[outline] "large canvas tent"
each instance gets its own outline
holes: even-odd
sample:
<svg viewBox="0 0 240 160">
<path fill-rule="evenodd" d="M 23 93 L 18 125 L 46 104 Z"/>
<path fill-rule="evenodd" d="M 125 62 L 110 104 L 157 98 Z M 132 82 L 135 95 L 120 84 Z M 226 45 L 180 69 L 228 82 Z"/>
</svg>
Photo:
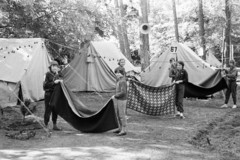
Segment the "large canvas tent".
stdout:
<svg viewBox="0 0 240 160">
<path fill-rule="evenodd" d="M 0 94 L 0 102 L 1 106 L 14 105 L 17 103 L 18 97 L 20 94 L 24 98 L 32 99 L 30 100 L 35 101 L 40 100 L 44 98 L 43 83 L 45 74 L 48 70 L 50 59 L 47 52 L 46 48 L 44 44 L 44 40 L 40 38 L 20 39 L 5 39 L 1 38 L 0 41 Z"/>
<path fill-rule="evenodd" d="M 178 62 L 179 61 L 183 61 L 185 65 L 184 67 L 188 73 L 189 81 L 190 82 L 195 84 L 199 84 L 202 80 L 214 73 L 214 68 L 212 67 L 191 50 L 190 48 L 183 44 L 174 42 L 171 45 L 166 51 L 153 62 L 141 73 L 141 77 L 142 83 L 150 86 L 157 87 L 168 84 L 170 83 L 169 72 L 170 64 L 169 60 L 174 57 L 175 58 L 177 57 Z"/>
<path fill-rule="evenodd" d="M 126 60 L 125 68 L 126 72 L 131 71 L 137 71 L 137 68 L 132 65 L 127 59 L 113 43 L 105 41 L 94 41 L 96 42 L 91 42 L 88 48 L 88 52 L 81 53 L 80 55 L 75 55 L 74 59 L 70 62 L 69 66 L 63 71 L 64 79 L 65 84 L 69 87 L 71 91 L 92 91 L 107 92 L 115 90 L 116 81 L 116 77 L 114 71 L 118 66 L 118 60 L 122 58 Z"/>
</svg>

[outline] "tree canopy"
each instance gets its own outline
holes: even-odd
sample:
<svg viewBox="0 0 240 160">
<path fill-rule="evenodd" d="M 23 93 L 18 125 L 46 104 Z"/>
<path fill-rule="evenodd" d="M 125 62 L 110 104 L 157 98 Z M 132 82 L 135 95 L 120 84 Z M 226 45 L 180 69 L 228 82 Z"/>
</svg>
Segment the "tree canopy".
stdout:
<svg viewBox="0 0 240 160">
<path fill-rule="evenodd" d="M 131 51 L 139 49 L 140 42 L 139 35 L 139 28 L 140 0 L 123 0 L 123 7 L 125 14 L 121 15 L 114 4 L 114 0 L 0 0 L 0 38 L 17 38 L 38 37 L 45 38 L 48 48 L 53 55 L 57 52 L 62 53 L 79 53 L 81 47 L 87 42 L 94 40 L 99 40 L 103 39 L 110 40 L 117 44 L 119 28 L 117 26 L 124 21 L 126 26 L 128 39 Z M 154 0 L 149 0 L 149 9 L 148 20 L 151 27 L 151 32 L 149 33 L 150 55 L 163 53 L 175 38 L 174 21 L 171 0 L 164 1 Z M 225 0 L 204 0 L 203 5 L 206 51 L 214 53 L 216 57 L 220 59 L 223 50 L 224 30 L 226 27 Z M 196 52 L 199 52 L 201 42 L 199 34 L 198 15 L 198 0 L 176 0 L 176 11 L 178 19 L 179 42 L 185 43 Z M 231 0 L 231 21 L 232 25 L 231 30 L 231 41 L 234 46 L 234 56 L 240 63 L 240 58 L 238 57 L 240 36 L 239 20 L 240 14 L 239 8 L 240 4 L 239 0 Z M 69 47 L 64 47 L 57 44 L 61 44 Z"/>
</svg>

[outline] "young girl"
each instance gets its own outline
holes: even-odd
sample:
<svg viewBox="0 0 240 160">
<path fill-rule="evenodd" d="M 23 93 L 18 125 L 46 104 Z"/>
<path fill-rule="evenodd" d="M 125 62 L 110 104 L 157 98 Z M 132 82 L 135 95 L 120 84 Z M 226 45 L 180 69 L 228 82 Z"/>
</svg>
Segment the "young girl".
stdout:
<svg viewBox="0 0 240 160">
<path fill-rule="evenodd" d="M 117 136 L 121 136 L 126 135 L 126 124 L 127 126 L 126 113 L 125 115 L 126 111 L 127 97 L 127 84 L 126 79 L 125 79 L 123 70 L 119 70 L 119 72 L 115 72 L 116 76 L 117 76 L 116 93 L 113 97 L 112 95 L 112 99 L 116 99 L 117 108 L 116 108 L 118 120 L 119 122 L 119 130 L 114 133 L 118 133 Z"/>
<path fill-rule="evenodd" d="M 52 114 L 53 128 L 53 130 L 62 130 L 57 126 L 56 121 L 57 123 L 57 113 L 53 110 L 51 106 L 49 105 L 52 94 L 54 90 L 55 85 L 62 81 L 59 76 L 58 73 L 59 69 L 58 62 L 54 61 L 53 60 L 50 64 L 49 69 L 50 71 L 46 73 L 44 84 L 43 88 L 44 88 L 45 93 L 44 97 L 45 105 L 44 122 L 47 129 L 49 129 L 48 124 L 50 117 L 51 113 Z"/>
<path fill-rule="evenodd" d="M 114 73 L 119 73 L 117 72 L 123 71 L 121 72 L 125 75 L 123 76 L 126 76 L 125 68 L 124 67 L 125 63 L 125 59 L 121 58 L 121 60 L 120 58 L 118 64 L 119 66 L 115 69 Z"/>
<path fill-rule="evenodd" d="M 171 66 L 169 70 L 169 76 L 171 79 L 171 83 L 174 82 L 175 76 L 176 76 L 177 68 L 177 64 L 174 58 L 171 58 L 170 61 Z"/>
<path fill-rule="evenodd" d="M 183 114 L 184 110 L 183 109 L 183 101 L 185 89 L 185 83 L 188 82 L 188 74 L 186 70 L 182 68 L 184 68 L 184 63 L 181 61 L 180 60 L 177 64 L 177 72 L 175 77 L 176 91 L 176 100 L 177 114 L 174 116 L 181 116 L 179 117 L 183 119 L 185 118 Z"/>
<path fill-rule="evenodd" d="M 237 85 L 236 81 L 238 76 L 238 72 L 235 65 L 236 65 L 236 64 L 235 60 L 231 60 L 229 61 L 230 69 L 228 71 L 224 71 L 228 73 L 226 74 L 227 73 L 223 73 L 222 77 L 227 77 L 228 85 L 228 86 L 225 97 L 225 101 L 224 105 L 221 106 L 221 108 L 225 108 L 229 106 L 227 105 L 230 97 L 230 94 L 232 94 L 233 101 L 234 103 L 232 107 L 233 109 L 237 108 L 236 104 L 237 98 L 236 99 L 237 95 L 236 97 L 237 91 Z"/>
</svg>

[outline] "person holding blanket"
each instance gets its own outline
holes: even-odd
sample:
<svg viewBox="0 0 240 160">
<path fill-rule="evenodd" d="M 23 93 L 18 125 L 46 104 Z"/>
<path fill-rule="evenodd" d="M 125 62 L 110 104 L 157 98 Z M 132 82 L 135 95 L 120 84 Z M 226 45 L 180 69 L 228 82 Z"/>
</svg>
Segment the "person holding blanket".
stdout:
<svg viewBox="0 0 240 160">
<path fill-rule="evenodd" d="M 179 117 L 183 119 L 185 118 L 183 114 L 184 111 L 183 106 L 183 101 L 185 89 L 185 83 L 188 82 L 188 74 L 186 70 L 184 68 L 184 63 L 182 61 L 178 61 L 177 66 L 177 72 L 175 78 L 175 82 L 174 82 L 176 85 L 176 102 L 177 112 L 175 116 L 181 116 Z"/>
<path fill-rule="evenodd" d="M 119 130 L 114 133 L 118 133 L 117 136 L 121 136 L 126 135 L 126 128 L 127 122 L 125 113 L 127 101 L 127 84 L 125 76 L 124 77 L 125 71 L 123 70 L 115 70 L 115 73 L 117 77 L 116 90 L 116 94 L 112 96 L 112 99 L 116 99 L 116 108 L 117 116 L 119 123 Z"/>
<path fill-rule="evenodd" d="M 46 73 L 45 78 L 44 85 L 43 83 L 43 88 L 45 92 L 44 97 L 45 106 L 44 121 L 46 127 L 49 131 L 48 123 L 50 118 L 51 113 L 52 114 L 53 128 L 53 130 L 61 130 L 57 125 L 57 114 L 52 108 L 49 103 L 52 96 L 52 94 L 56 85 L 57 84 L 63 81 L 64 80 L 61 80 L 58 73 L 59 69 L 58 62 L 56 61 L 52 61 L 50 64 L 49 69 L 50 71 Z"/>
<path fill-rule="evenodd" d="M 230 68 L 227 72 L 226 69 L 223 73 L 222 71 L 222 77 L 226 77 L 228 82 L 228 86 L 225 97 L 225 104 L 221 106 L 221 108 L 225 108 L 229 106 L 227 105 L 230 97 L 230 94 L 232 94 L 233 101 L 234 103 L 232 107 L 233 109 L 237 108 L 236 103 L 237 97 L 236 99 L 237 89 L 237 84 L 236 82 L 238 74 L 237 70 L 235 66 L 235 62 L 236 63 L 234 60 L 230 60 L 229 62 Z"/>
</svg>

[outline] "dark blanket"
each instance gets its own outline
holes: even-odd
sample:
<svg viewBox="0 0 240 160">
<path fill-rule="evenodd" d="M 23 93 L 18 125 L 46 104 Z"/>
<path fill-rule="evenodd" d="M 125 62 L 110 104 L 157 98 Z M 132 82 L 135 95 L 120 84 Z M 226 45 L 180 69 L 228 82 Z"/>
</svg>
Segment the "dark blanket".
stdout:
<svg viewBox="0 0 240 160">
<path fill-rule="evenodd" d="M 227 88 L 227 84 L 224 78 L 221 77 L 221 71 L 217 71 L 210 76 L 205 79 L 198 85 L 190 83 L 189 82 L 185 84 L 185 93 L 184 97 L 204 98 L 205 98 L 209 97 L 208 96 L 213 94 L 226 88 Z"/>
<path fill-rule="evenodd" d="M 51 100 L 50 105 L 52 105 L 57 114 L 59 115 L 76 129 L 83 132 L 96 133 L 105 132 L 114 129 L 118 128 L 118 125 L 114 108 L 114 105 L 113 100 L 109 100 L 108 102 L 103 108 L 96 112 L 90 110 L 85 106 L 84 105 L 65 85 L 61 83 L 61 86 L 60 84 L 55 87 Z"/>
</svg>

